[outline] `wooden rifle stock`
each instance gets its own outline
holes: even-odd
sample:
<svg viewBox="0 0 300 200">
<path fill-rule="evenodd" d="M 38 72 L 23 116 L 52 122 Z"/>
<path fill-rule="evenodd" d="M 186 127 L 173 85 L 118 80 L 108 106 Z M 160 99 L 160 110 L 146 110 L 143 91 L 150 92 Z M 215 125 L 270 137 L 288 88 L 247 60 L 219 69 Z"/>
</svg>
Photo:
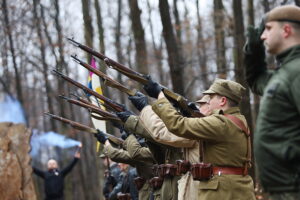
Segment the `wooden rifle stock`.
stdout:
<svg viewBox="0 0 300 200">
<path fill-rule="evenodd" d="M 139 73 L 125 66 L 98 52 L 89 47 L 79 43 L 74 40 L 70 38 L 67 38 L 72 44 L 104 61 L 110 67 L 116 70 L 126 76 L 144 85 L 148 84 L 149 81 L 146 75 Z M 191 117 L 203 117 L 204 115 L 198 110 L 194 110 L 187 105 L 189 105 L 189 101 L 187 99 L 163 86 L 161 86 L 163 89 L 164 94 L 168 100 L 172 102 L 176 107 L 180 108 L 181 112 L 185 115 Z M 95 72 L 98 76 L 101 76 Z"/>
<path fill-rule="evenodd" d="M 99 132 L 96 129 L 92 128 L 77 122 L 67 119 L 57 115 L 52 114 L 48 112 L 45 112 L 44 114 L 49 116 L 54 119 L 70 125 L 74 128 L 82 131 L 87 132 L 94 134 L 96 134 Z M 117 137 L 107 133 L 105 133 L 105 134 L 111 142 L 112 142 L 117 145 L 122 145 L 124 141 L 121 139 Z"/>
</svg>

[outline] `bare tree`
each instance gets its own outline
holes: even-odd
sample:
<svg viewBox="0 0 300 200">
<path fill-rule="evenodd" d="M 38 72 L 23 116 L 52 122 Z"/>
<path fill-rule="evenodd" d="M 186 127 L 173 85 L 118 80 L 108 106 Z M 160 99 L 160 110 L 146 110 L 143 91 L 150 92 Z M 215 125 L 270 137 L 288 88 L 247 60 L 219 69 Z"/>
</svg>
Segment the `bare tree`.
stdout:
<svg viewBox="0 0 300 200">
<path fill-rule="evenodd" d="M 52 96 L 52 91 L 48 76 L 48 65 L 46 62 L 46 51 L 45 42 L 43 36 L 41 26 L 41 22 L 39 14 L 38 16 L 38 11 L 37 9 L 39 2 L 40 4 L 39 0 L 33 0 L 33 15 L 38 37 L 40 54 L 41 57 L 40 58 L 42 62 L 43 70 L 42 72 L 45 83 L 46 97 L 48 105 L 48 109 L 50 113 L 54 113 L 54 109 L 52 101 L 53 94 Z M 56 124 L 55 124 L 54 120 L 52 120 L 50 121 L 51 125 L 50 129 L 53 130 L 57 130 Z"/>
<path fill-rule="evenodd" d="M 242 5 L 240 0 L 233 0 L 232 4 L 234 15 L 234 57 L 235 73 L 235 77 L 236 81 L 240 83 L 245 87 L 246 87 L 246 94 L 241 103 L 241 111 L 245 116 L 249 125 L 250 125 L 250 129 L 252 130 L 252 121 L 250 105 L 250 100 L 249 89 L 246 83 L 243 60 L 243 46 L 245 42 L 244 33 L 243 15 L 242 10 Z"/>
<path fill-rule="evenodd" d="M 132 30 L 134 37 L 135 46 L 136 50 L 136 57 L 137 67 L 138 71 L 139 71 L 144 74 L 148 74 L 148 67 L 147 50 L 146 46 L 144 30 L 142 26 L 141 19 L 140 14 L 141 16 L 141 10 L 139 9 L 138 2 L 137 0 L 128 0 L 129 5 L 130 9 L 130 16 L 132 24 Z"/>
<path fill-rule="evenodd" d="M 159 7 L 161 19 L 163 27 L 163 34 L 167 49 L 168 55 L 168 61 L 170 68 L 170 72 L 173 88 L 174 91 L 182 95 L 184 95 L 184 87 L 183 70 L 184 60 L 182 55 L 183 55 L 179 48 L 175 37 L 170 15 L 169 10 L 169 6 L 168 1 L 164 0 L 159 0 Z"/>
<path fill-rule="evenodd" d="M 217 59 L 218 76 L 219 78 L 223 78 L 226 79 L 227 75 L 227 69 L 225 52 L 225 47 L 224 22 L 224 8 L 222 0 L 214 0 L 214 20 L 215 36 L 216 50 L 217 56 L 216 61 Z"/>
<path fill-rule="evenodd" d="M 15 73 L 15 79 L 16 85 L 17 97 L 21 104 L 22 105 L 24 106 L 24 100 L 22 88 L 21 83 L 21 78 L 17 64 L 16 59 L 15 51 L 14 42 L 12 34 L 12 28 L 10 24 L 9 15 L 8 11 L 7 4 L 6 0 L 3 0 L 2 3 L 2 10 L 4 17 L 4 19 L 5 31 L 8 38 L 9 43 L 9 47 L 12 57 L 13 64 L 13 68 Z"/>
<path fill-rule="evenodd" d="M 148 16 L 149 14 L 148 22 L 150 27 L 150 31 L 152 42 L 153 49 L 155 58 L 156 59 L 157 67 L 159 75 L 160 83 L 163 83 L 161 84 L 166 85 L 167 83 L 164 77 L 164 75 L 162 65 L 162 58 L 163 60 L 162 51 L 162 40 L 160 40 L 160 42 L 159 46 L 156 45 L 155 40 L 154 32 L 153 28 L 153 24 L 151 18 L 152 13 L 152 9 L 150 5 L 149 0 L 147 0 Z"/>
<path fill-rule="evenodd" d="M 207 49 L 203 36 L 202 22 L 201 20 L 199 8 L 199 0 L 196 0 L 197 16 L 197 52 L 199 61 L 202 84 L 203 84 L 203 88 L 208 88 L 209 84 L 208 82 L 207 69 L 207 60 L 206 47 Z"/>
</svg>

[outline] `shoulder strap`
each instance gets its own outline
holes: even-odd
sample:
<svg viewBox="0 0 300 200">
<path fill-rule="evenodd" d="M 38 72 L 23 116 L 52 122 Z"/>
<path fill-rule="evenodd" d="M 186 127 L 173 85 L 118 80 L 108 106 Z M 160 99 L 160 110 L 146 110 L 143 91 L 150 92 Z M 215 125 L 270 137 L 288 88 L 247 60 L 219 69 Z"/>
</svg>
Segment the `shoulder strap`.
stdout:
<svg viewBox="0 0 300 200">
<path fill-rule="evenodd" d="M 246 175 L 248 170 L 251 166 L 251 145 L 250 132 L 249 127 L 245 125 L 243 121 L 235 116 L 227 114 L 224 114 L 225 118 L 226 117 L 239 127 L 245 134 L 247 138 L 247 147 L 246 162 L 244 168 L 244 175 Z"/>
<path fill-rule="evenodd" d="M 225 118 L 226 117 L 239 127 L 248 137 L 250 135 L 250 131 L 248 127 L 246 127 L 243 121 L 235 116 L 227 114 L 224 114 Z"/>
</svg>

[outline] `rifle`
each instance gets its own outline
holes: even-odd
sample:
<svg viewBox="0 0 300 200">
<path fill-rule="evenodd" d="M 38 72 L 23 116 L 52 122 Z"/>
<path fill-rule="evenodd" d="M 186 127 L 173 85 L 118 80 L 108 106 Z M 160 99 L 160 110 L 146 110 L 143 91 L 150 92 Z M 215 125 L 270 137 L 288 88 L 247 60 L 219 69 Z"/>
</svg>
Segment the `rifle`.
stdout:
<svg viewBox="0 0 300 200">
<path fill-rule="evenodd" d="M 104 61 L 110 67 L 114 69 L 128 77 L 144 85 L 148 84 L 149 81 L 146 75 L 139 73 L 127 67 L 100 53 L 85 45 L 81 44 L 70 38 L 67 38 L 73 45 L 91 54 Z M 170 90 L 164 86 L 160 85 L 163 89 L 162 90 L 167 99 L 170 101 L 183 112 L 186 116 L 197 117 L 203 117 L 204 115 L 197 110 L 194 110 L 188 106 L 190 102 L 184 97 Z"/>
<path fill-rule="evenodd" d="M 80 83 L 59 72 L 56 70 L 52 70 L 54 73 L 68 82 L 85 91 L 85 92 L 90 94 L 103 101 L 104 103 L 103 105 L 108 108 L 111 109 L 112 109 L 118 112 L 121 112 L 125 110 L 123 106 L 108 98 L 96 92 Z"/>
<path fill-rule="evenodd" d="M 114 114 L 106 111 L 90 103 L 82 98 L 83 99 L 79 100 L 72 99 L 62 95 L 59 95 L 59 97 L 69 102 L 69 103 L 77 105 L 83 107 L 87 109 L 92 113 L 95 113 L 103 117 L 96 117 L 97 119 L 104 120 L 111 120 L 119 122 L 121 122 L 121 120 Z M 92 114 L 93 118 L 95 115 Z"/>
<path fill-rule="evenodd" d="M 94 68 L 90 65 L 81 60 L 75 56 L 72 55 L 71 57 L 73 58 L 75 62 L 79 63 L 80 65 L 84 67 L 88 70 L 94 73 L 98 76 L 104 80 L 104 84 L 113 88 L 115 88 L 129 95 L 129 96 L 133 96 L 135 95 L 137 91 L 136 90 L 132 90 L 126 87 L 120 83 L 111 78 L 107 75 L 101 71 Z"/>
<path fill-rule="evenodd" d="M 45 112 L 44 114 L 49 116 L 54 119 L 70 125 L 74 128 L 82 131 L 92 133 L 92 134 L 96 134 L 99 132 L 96 129 L 92 128 L 77 122 L 61 117 L 57 115 L 52 114 L 48 112 Z M 122 145 L 124 141 L 121 139 L 117 137 L 107 133 L 104 133 L 108 138 L 110 141 L 117 145 Z"/>
</svg>

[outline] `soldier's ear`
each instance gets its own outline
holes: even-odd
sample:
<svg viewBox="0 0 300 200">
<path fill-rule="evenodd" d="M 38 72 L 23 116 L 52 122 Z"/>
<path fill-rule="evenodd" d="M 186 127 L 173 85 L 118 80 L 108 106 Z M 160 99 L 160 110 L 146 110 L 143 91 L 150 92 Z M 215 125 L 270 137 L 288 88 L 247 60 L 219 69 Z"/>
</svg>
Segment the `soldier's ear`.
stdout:
<svg viewBox="0 0 300 200">
<path fill-rule="evenodd" d="M 227 97 L 222 96 L 219 100 L 219 105 L 221 106 L 225 106 L 226 105 L 228 101 L 227 102 Z"/>
<path fill-rule="evenodd" d="M 287 23 L 283 25 L 283 37 L 286 38 L 290 36 L 293 32 L 295 30 L 291 30 L 293 29 L 291 25 Z"/>
</svg>

